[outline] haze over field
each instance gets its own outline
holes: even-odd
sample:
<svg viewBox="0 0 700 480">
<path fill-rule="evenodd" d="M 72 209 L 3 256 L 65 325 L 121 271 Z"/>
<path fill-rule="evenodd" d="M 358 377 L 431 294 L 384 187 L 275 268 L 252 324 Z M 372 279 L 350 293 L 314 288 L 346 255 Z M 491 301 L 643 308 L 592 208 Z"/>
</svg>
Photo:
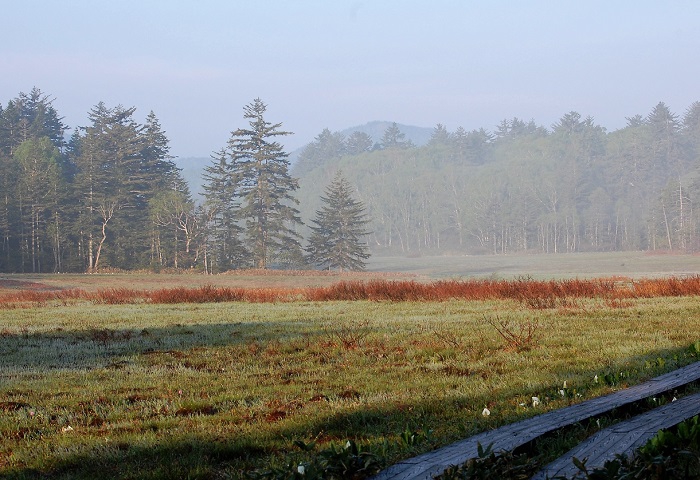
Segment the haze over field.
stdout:
<svg viewBox="0 0 700 480">
<path fill-rule="evenodd" d="M 296 134 L 283 139 L 288 152 L 301 147 L 326 127 L 333 131 L 379 119 L 431 128 L 441 122 L 451 130 L 495 127 L 502 119 L 516 117 L 549 126 L 571 109 L 592 117 L 609 131 L 623 127 L 625 117 L 649 112 L 659 100 L 679 112 L 697 99 L 700 4 L 696 2 L 608 1 L 575 2 L 361 1 L 166 2 L 104 1 L 43 2 L 31 0 L 4 5 L 0 47 L 3 69 L 0 82 L 3 101 L 35 86 L 55 98 L 54 106 L 71 128 L 88 124 L 87 113 L 95 104 L 135 106 L 140 120 L 153 109 L 170 140 L 172 154 L 179 157 L 206 157 L 226 144 L 230 132 L 241 125 L 241 108 L 257 96 L 269 104 L 268 118 Z"/>
</svg>

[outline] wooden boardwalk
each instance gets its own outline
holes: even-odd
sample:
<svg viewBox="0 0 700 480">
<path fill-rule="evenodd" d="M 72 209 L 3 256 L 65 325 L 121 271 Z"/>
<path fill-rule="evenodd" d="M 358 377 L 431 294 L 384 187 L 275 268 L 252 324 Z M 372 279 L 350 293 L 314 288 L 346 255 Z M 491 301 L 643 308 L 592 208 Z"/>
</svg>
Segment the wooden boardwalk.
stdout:
<svg viewBox="0 0 700 480">
<path fill-rule="evenodd" d="M 644 383 L 601 397 L 596 398 L 489 431 L 484 432 L 428 453 L 401 461 L 376 475 L 373 480 L 418 480 L 429 479 L 443 472 L 451 466 L 460 465 L 477 456 L 478 445 L 485 447 L 492 445 L 494 451 L 510 451 L 547 433 L 605 413 L 616 408 L 677 388 L 700 379 L 700 361 L 655 378 Z"/>
<path fill-rule="evenodd" d="M 670 428 L 684 420 L 700 414 L 700 393 L 680 398 L 676 401 L 612 426 L 598 432 L 563 456 L 548 465 L 532 479 L 543 480 L 557 476 L 571 477 L 578 472 L 572 461 L 574 457 L 580 460 L 587 459 L 586 467 L 591 469 L 603 466 L 606 461 L 614 459 L 616 454 L 622 454 L 630 456 L 636 449 L 642 446 L 660 430 Z"/>
</svg>

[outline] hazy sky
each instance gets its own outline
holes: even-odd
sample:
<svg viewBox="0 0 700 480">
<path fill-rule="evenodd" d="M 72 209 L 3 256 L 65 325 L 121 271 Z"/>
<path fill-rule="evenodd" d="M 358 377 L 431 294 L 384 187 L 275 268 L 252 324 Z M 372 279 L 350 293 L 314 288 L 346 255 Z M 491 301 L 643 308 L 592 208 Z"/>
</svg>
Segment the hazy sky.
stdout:
<svg viewBox="0 0 700 480">
<path fill-rule="evenodd" d="M 171 153 L 180 157 L 207 156 L 225 146 L 231 131 L 244 125 L 242 107 L 258 96 L 269 105 L 267 119 L 296 134 L 283 140 L 290 151 L 312 140 L 325 126 L 336 131 L 377 119 L 428 127 L 443 123 L 449 128 L 492 128 L 504 118 L 532 119 L 548 127 L 570 109 L 592 117 L 611 131 L 624 126 L 627 115 L 646 114 L 662 100 L 679 114 L 700 97 L 700 5 L 698 1 L 595 0 L 575 1 L 412 0 L 394 1 L 294 0 L 280 1 L 252 0 L 2 0 L 0 38 L 0 100 L 2 104 L 35 86 L 55 98 L 54 105 L 70 127 L 87 124 L 87 112 L 101 100 L 108 106 L 137 106 L 136 120 L 143 121 L 150 110 L 154 110 L 171 142 Z"/>
</svg>

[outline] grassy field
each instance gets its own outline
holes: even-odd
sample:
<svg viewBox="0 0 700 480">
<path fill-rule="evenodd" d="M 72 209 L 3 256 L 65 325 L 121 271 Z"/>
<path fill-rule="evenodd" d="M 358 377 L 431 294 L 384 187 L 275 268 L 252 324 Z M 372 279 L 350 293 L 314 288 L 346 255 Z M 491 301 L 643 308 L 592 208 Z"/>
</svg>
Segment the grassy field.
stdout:
<svg viewBox="0 0 700 480">
<path fill-rule="evenodd" d="M 613 252 L 601 253 L 530 255 L 428 256 L 406 257 L 371 257 L 367 272 L 359 273 L 318 272 L 299 275 L 295 272 L 273 271 L 269 272 L 247 271 L 208 276 L 199 274 L 159 274 L 135 273 L 35 275 L 0 275 L 0 292 L 10 289 L 80 289 L 91 291 L 101 288 L 134 288 L 149 290 L 180 286 L 192 288 L 211 284 L 224 287 L 267 288 L 298 288 L 312 286 L 326 286 L 342 280 L 368 280 L 378 278 L 428 280 L 448 278 L 512 278 L 520 276 L 530 276 L 537 279 L 562 278 L 590 278 L 616 276 L 632 278 L 651 278 L 670 275 L 683 276 L 700 274 L 700 255 L 652 254 L 648 252 Z"/>
<path fill-rule="evenodd" d="M 603 298 L 575 298 L 542 308 L 514 300 L 417 302 L 351 301 L 247 303 L 243 302 L 164 305 L 144 303 L 105 305 L 84 300 L 0 309 L 0 478 L 237 478 L 275 468 L 292 470 L 332 445 L 343 446 L 350 439 L 376 454 L 377 464 L 385 465 L 486 429 L 605 393 L 697 360 L 700 353 L 700 303 L 695 295 L 682 297 L 630 298 L 613 302 Z M 263 288 L 295 288 L 333 284 L 340 276 L 214 276 L 180 275 L 20 276 L 5 276 L 5 292 L 23 288 L 136 288 L 195 287 L 209 284 Z M 397 279 L 449 276 L 412 269 Z M 316 443 L 305 452 L 293 442 Z M 519 273 L 545 276 L 544 262 L 539 270 Z M 522 341 L 518 344 L 502 334 L 504 329 Z M 533 407 L 531 397 L 540 397 L 541 404 Z"/>
<path fill-rule="evenodd" d="M 373 272 L 314 272 L 310 271 L 298 272 L 276 271 L 241 271 L 215 275 L 205 275 L 198 273 L 183 273 L 179 274 L 167 273 L 156 274 L 144 273 L 57 274 L 0 274 L 0 293 L 19 290 L 30 290 L 41 291 L 78 289 L 90 292 L 102 289 L 128 289 L 151 290 L 180 287 L 195 288 L 210 285 L 232 288 L 296 288 L 325 286 L 345 280 L 396 279 L 417 279 L 418 275 L 407 273 Z"/>
<path fill-rule="evenodd" d="M 700 273 L 700 255 L 681 255 L 646 252 L 608 252 L 598 253 L 517 255 L 442 256 L 392 257 L 373 257 L 370 262 L 368 271 L 383 271 L 404 272 L 430 278 L 481 278 L 485 277 L 508 278 L 528 274 L 534 278 L 587 278 L 613 276 L 624 276 L 632 278 L 652 277 L 672 275 L 694 275 Z"/>
</svg>

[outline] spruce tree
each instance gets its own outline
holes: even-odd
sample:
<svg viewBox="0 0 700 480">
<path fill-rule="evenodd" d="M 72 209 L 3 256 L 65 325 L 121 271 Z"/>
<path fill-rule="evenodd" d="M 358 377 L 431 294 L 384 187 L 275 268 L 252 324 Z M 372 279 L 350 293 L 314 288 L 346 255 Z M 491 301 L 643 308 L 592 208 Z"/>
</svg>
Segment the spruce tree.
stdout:
<svg viewBox="0 0 700 480">
<path fill-rule="evenodd" d="M 80 141 L 80 155 L 74 160 L 78 171 L 73 183 L 74 189 L 78 197 L 79 214 L 78 223 L 87 271 L 94 271 L 100 267 L 102 257 L 111 266 L 123 268 L 137 268 L 148 264 L 148 235 L 150 223 L 146 206 L 155 193 L 153 189 L 167 176 L 162 170 L 154 172 L 147 171 L 158 163 L 174 168 L 167 157 L 155 158 L 167 154 L 167 149 L 156 155 L 148 142 L 145 127 L 137 123 L 132 117 L 136 107 L 126 108 L 119 106 L 109 109 L 101 101 L 89 113 L 90 125 L 84 129 L 84 135 Z M 154 139 L 158 129 L 152 121 L 150 131 Z"/>
<path fill-rule="evenodd" d="M 281 123 L 274 124 L 265 120 L 264 116 L 267 106 L 260 99 L 256 99 L 244 108 L 244 117 L 249 123 L 249 128 L 234 130 L 228 143 L 228 149 L 231 174 L 237 179 L 239 187 L 237 194 L 241 201 L 239 212 L 241 219 L 245 221 L 245 235 L 255 268 L 266 269 L 271 262 L 281 266 L 299 266 L 299 262 L 303 255 L 295 227 L 302 224 L 297 208 L 298 201 L 292 194 L 298 187 L 298 180 L 290 176 L 288 156 L 279 142 L 275 141 L 276 137 L 292 134 L 281 130 Z"/>
<path fill-rule="evenodd" d="M 316 226 L 311 226 L 312 232 L 307 249 L 309 262 L 323 268 L 345 270 L 363 270 L 365 266 L 365 260 L 370 256 L 367 245 L 361 239 L 370 233 L 365 230 L 365 226 L 369 223 L 363 203 L 356 200 L 352 197 L 352 187 L 339 171 L 330 185 L 325 189 L 325 196 L 320 197 L 325 206 L 316 212 L 316 217 L 312 221 Z"/>
<path fill-rule="evenodd" d="M 56 211 L 57 197 L 61 180 L 60 171 L 58 162 L 59 152 L 48 137 L 42 137 L 38 139 L 32 138 L 25 141 L 16 148 L 14 156 L 18 161 L 21 173 L 18 184 L 17 193 L 19 198 L 21 226 L 20 230 L 21 244 L 22 271 L 35 273 L 47 270 L 47 266 L 54 260 L 49 249 L 50 243 L 47 238 L 47 233 L 52 225 L 51 220 L 52 213 Z"/>
<path fill-rule="evenodd" d="M 241 241 L 242 229 L 239 224 L 238 211 L 240 204 L 237 194 L 239 189 L 239 182 L 233 171 L 232 165 L 228 161 L 228 153 L 224 149 L 212 155 L 212 163 L 204 168 L 203 179 L 205 183 L 203 187 L 205 200 L 203 208 L 207 230 L 205 246 L 211 241 L 213 258 L 212 267 L 220 271 L 250 266 L 250 255 Z"/>
</svg>

